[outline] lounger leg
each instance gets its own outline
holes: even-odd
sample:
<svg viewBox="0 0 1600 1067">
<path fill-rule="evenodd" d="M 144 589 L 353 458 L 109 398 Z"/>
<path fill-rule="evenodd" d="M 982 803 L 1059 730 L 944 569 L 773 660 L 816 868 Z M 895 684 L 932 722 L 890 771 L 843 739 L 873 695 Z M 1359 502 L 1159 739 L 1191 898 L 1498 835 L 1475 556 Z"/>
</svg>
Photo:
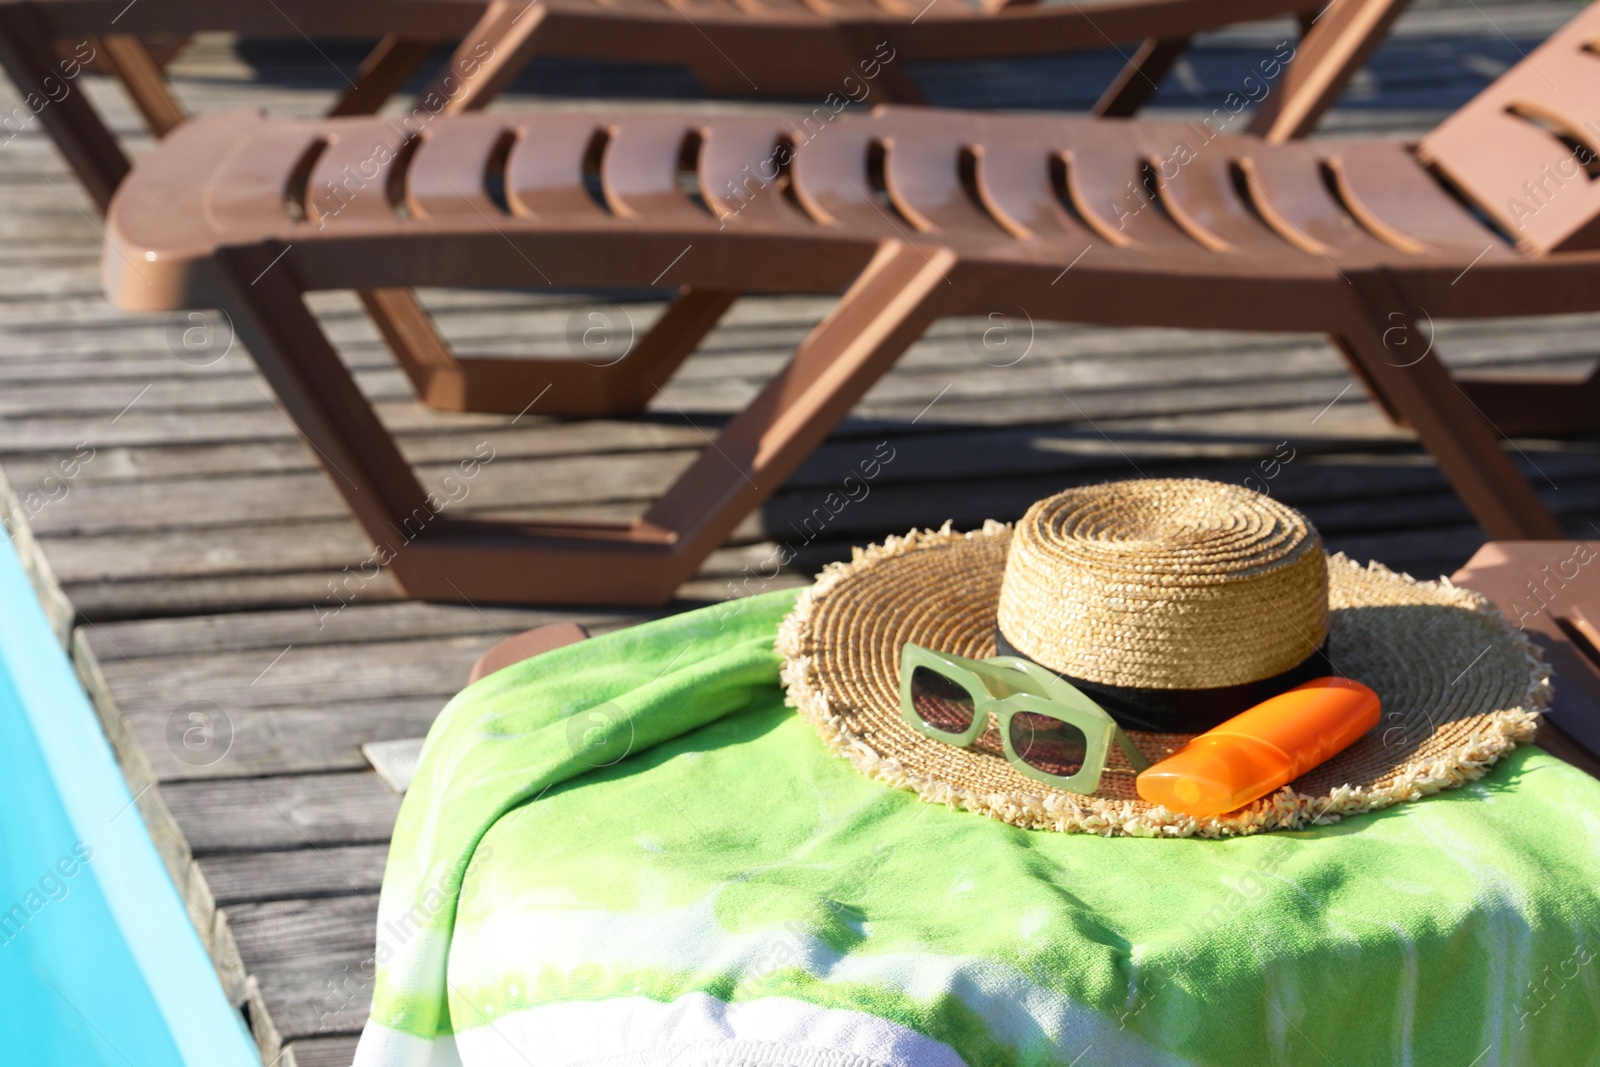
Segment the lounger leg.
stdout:
<svg viewBox="0 0 1600 1067">
<path fill-rule="evenodd" d="M 579 416 L 623 415 L 639 412 L 734 301 L 738 293 L 683 291 L 653 329 L 622 361 L 601 367 L 579 359 L 525 361 L 457 359 L 439 335 L 415 295 L 403 289 L 361 294 L 362 302 L 427 404 L 442 410 L 517 413 L 540 396 L 540 413 Z M 441 113 L 457 113 L 483 108 L 510 83 L 536 52 L 536 32 L 548 13 L 542 5 L 495 0 L 458 46 L 444 70 L 422 97 L 445 100 Z"/>
<path fill-rule="evenodd" d="M 332 482 L 367 533 L 379 544 L 394 541 L 396 519 L 426 508 L 428 496 L 304 302 L 287 265 L 273 261 L 283 250 L 265 247 L 221 250 L 217 259 L 228 310 L 239 335 L 295 425 L 313 449 Z"/>
<path fill-rule="evenodd" d="M 37 9 L 30 5 L 0 4 L 0 61 L 24 98 L 51 101 L 37 111 L 37 116 L 102 213 L 131 165 L 118 143 L 94 110 L 81 86 L 63 76 L 48 23 Z M 8 123 L 0 131 L 0 145 L 16 133 L 16 127 Z"/>
<path fill-rule="evenodd" d="M 290 262 L 273 262 L 280 249 L 270 247 L 223 250 L 216 259 L 221 300 L 259 368 L 361 526 L 376 546 L 370 560 L 385 567 L 406 595 L 443 601 L 652 605 L 664 603 L 699 562 L 676 554 L 672 536 L 643 524 L 628 526 L 474 521 L 451 514 L 443 493 L 426 491 L 301 298 Z"/>
<path fill-rule="evenodd" d="M 577 358 L 539 359 L 455 357 L 411 289 L 396 289 L 362 292 L 359 297 L 426 405 L 441 410 L 519 414 L 537 402 L 537 414 L 591 417 L 639 413 L 740 295 L 736 292 L 691 290 L 685 287 L 653 327 L 624 356 L 612 363 L 596 363 Z"/>
<path fill-rule="evenodd" d="M 565 385 L 551 401 L 595 405 L 568 410 L 548 409 L 550 414 L 606 414 L 605 390 L 568 377 L 594 370 L 576 361 L 540 362 L 458 361 L 438 334 L 421 303 L 410 290 L 394 289 L 357 294 L 425 404 L 439 409 L 517 413 L 547 386 Z M 439 113 L 456 113 L 485 106 L 517 73 L 532 54 L 534 32 L 545 16 L 544 6 L 494 1 L 419 98 L 421 105 Z M 393 35 L 380 44 L 365 64 L 357 85 L 335 108 L 332 114 L 351 114 L 376 109 L 430 51 L 423 43 L 397 40 Z"/>
<path fill-rule="evenodd" d="M 1333 0 L 1302 39 L 1291 61 L 1255 112 L 1248 131 L 1274 144 L 1298 138 L 1310 132 L 1326 111 L 1335 104 L 1349 82 L 1376 49 L 1390 26 L 1410 0 Z"/>
<path fill-rule="evenodd" d="M 435 42 L 407 39 L 391 33 L 385 36 L 363 62 L 353 85 L 326 114 L 336 116 L 375 114 L 392 95 L 398 92 L 434 50 Z"/>
<path fill-rule="evenodd" d="M 1498 433 L 1458 387 L 1438 357 L 1429 350 L 1419 358 L 1414 354 L 1425 347 L 1414 310 L 1386 273 L 1367 273 L 1349 277 L 1358 295 L 1351 308 L 1350 323 L 1333 340 L 1360 375 L 1381 396 L 1385 406 L 1412 426 L 1448 481 L 1489 536 L 1497 540 L 1562 538 L 1562 529 L 1500 446 Z"/>
<path fill-rule="evenodd" d="M 738 293 L 683 291 L 652 330 L 620 362 L 602 366 L 580 359 L 513 360 L 456 358 L 415 296 L 406 289 L 359 293 L 361 301 L 425 403 L 441 410 L 519 413 L 538 400 L 540 413 L 575 416 L 629 415 L 640 411 L 737 298 Z M 458 46 L 449 63 L 422 98 L 444 100 L 441 113 L 457 113 L 483 107 L 513 79 L 535 52 L 536 31 L 547 14 L 543 6 L 496 0 Z"/>
<path fill-rule="evenodd" d="M 425 106 L 430 97 L 443 101 L 441 113 L 452 114 L 481 109 L 508 86 L 536 53 L 536 32 L 548 14 L 545 5 L 528 3 L 523 0 L 492 0 L 477 24 L 461 41 L 445 66 L 420 97 Z"/>
<path fill-rule="evenodd" d="M 580 359 L 525 361 L 452 359 L 458 371 L 438 377 L 436 386 L 422 393 L 429 405 L 448 410 L 517 413 L 538 396 L 540 413 L 573 416 L 612 416 L 638 413 L 740 295 L 732 292 L 701 292 L 685 288 L 644 338 L 617 364 L 598 366 Z M 481 109 L 506 88 L 537 52 L 537 31 L 547 15 L 547 9 L 518 0 L 496 0 L 462 41 L 432 90 L 445 100 L 445 114 Z M 427 317 L 418 304 L 405 318 L 410 324 Z M 379 311 L 363 298 L 380 329 L 389 335 Z M 443 81 L 448 75 L 458 79 L 453 87 Z M 434 343 L 443 347 L 435 332 Z"/>
<path fill-rule="evenodd" d="M 187 113 L 173 95 L 163 71 L 141 39 L 132 34 L 108 34 L 97 40 L 107 63 L 143 118 L 148 129 L 155 138 L 160 139 L 187 119 Z"/>
<path fill-rule="evenodd" d="M 1104 117 L 1126 117 L 1134 115 L 1157 90 L 1161 81 L 1188 46 L 1189 41 L 1187 37 L 1165 39 L 1153 38 L 1146 39 L 1092 108 L 1092 114 Z"/>
<path fill-rule="evenodd" d="M 269 247 L 223 250 L 216 260 L 221 302 L 229 311 L 241 338 L 357 519 L 384 554 L 378 557 L 408 595 L 439 600 L 653 605 L 665 603 L 746 514 L 772 492 L 937 315 L 951 288 L 956 256 L 945 251 L 929 257 L 915 247 L 895 242 L 883 246 L 839 304 L 798 349 L 794 358 L 651 510 L 630 527 L 542 523 L 492 523 L 449 517 L 414 474 L 302 300 L 290 263 L 277 262 L 279 250 Z"/>
<path fill-rule="evenodd" d="M 643 523 L 677 532 L 679 551 L 698 562 L 720 545 L 750 511 L 767 499 L 937 317 L 954 288 L 955 255 L 946 251 L 929 255 L 909 244 L 887 242 L 829 315 L 807 337 L 783 371 L 767 385 L 747 409 L 732 420 L 671 489 L 644 515 Z"/>
</svg>

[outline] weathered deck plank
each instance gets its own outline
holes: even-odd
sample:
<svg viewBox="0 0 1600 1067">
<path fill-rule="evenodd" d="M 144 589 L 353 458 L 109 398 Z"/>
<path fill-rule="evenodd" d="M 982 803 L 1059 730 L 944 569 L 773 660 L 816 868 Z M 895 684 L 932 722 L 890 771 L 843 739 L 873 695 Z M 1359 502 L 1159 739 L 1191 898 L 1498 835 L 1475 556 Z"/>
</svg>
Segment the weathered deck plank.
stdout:
<svg viewBox="0 0 1600 1067">
<path fill-rule="evenodd" d="M 387 843 L 379 845 L 332 846 L 328 848 L 217 854 L 206 860 L 205 873 L 216 903 L 222 907 L 242 903 L 261 903 L 279 900 L 310 900 L 323 897 L 377 892 L 388 850 Z"/>
<path fill-rule="evenodd" d="M 75 649 L 151 826 L 234 1001 L 245 1005 L 270 1060 L 310 1067 L 347 1064 L 369 997 L 376 895 L 398 799 L 363 763 L 361 742 L 419 735 L 463 680 L 471 660 L 507 633 L 567 617 L 604 631 L 657 613 L 491 608 L 403 603 L 386 577 L 344 585 L 369 548 L 241 350 L 199 367 L 173 354 L 166 317 L 123 314 L 100 296 L 98 233 L 88 203 L 35 130 L 0 147 L 0 464 L 36 580 L 57 614 L 78 612 Z M 1425 455 L 1375 413 L 1322 338 L 1295 335 L 1092 329 L 1039 324 L 1026 359 L 1011 367 L 984 366 L 967 343 L 968 323 L 941 322 L 774 497 L 682 591 L 679 607 L 796 583 L 854 544 L 914 526 L 1010 517 L 1061 485 L 1130 475 L 1187 473 L 1241 482 L 1285 440 L 1297 455 L 1270 483 L 1273 493 L 1309 512 L 1332 547 L 1431 577 L 1462 562 L 1483 538 Z M 639 513 L 717 425 L 748 400 L 830 304 L 815 298 L 762 298 L 739 303 L 643 417 L 585 422 L 439 414 L 422 409 L 354 303 L 342 294 L 318 294 L 311 302 L 409 456 L 430 479 L 489 441 L 496 455 L 461 504 L 462 513 L 620 519 Z M 1419 132 L 1458 104 L 1573 11 L 1573 5 L 1421 0 L 1324 127 L 1332 133 Z M 204 111 L 237 105 L 314 115 L 342 83 L 302 42 L 231 44 L 202 37 L 175 64 L 179 96 Z M 464 350 L 482 354 L 563 354 L 568 317 L 599 299 L 570 293 L 426 293 L 441 330 Z M 1117 64 L 1109 55 L 1017 63 L 927 64 L 914 71 L 936 103 L 1082 109 Z M 1457 367 L 1588 371 L 1600 315 L 1437 326 L 1439 350 Z M 1277 24 L 1212 36 L 1177 68 L 1155 103 L 1181 114 L 1211 107 L 1286 30 Z M 697 91 L 687 72 L 554 61 L 537 65 L 517 88 L 559 108 L 605 94 L 665 100 Z M 1539 490 L 1575 533 L 1600 517 L 1600 454 L 1586 441 L 1518 443 Z M 882 441 L 895 451 L 866 496 L 833 515 L 823 502 L 857 461 Z M 138 125 L 115 89 L 96 79 L 83 83 L 126 133 Z M 771 583 L 754 577 L 780 541 L 798 550 L 795 566 Z M 622 305 L 641 329 L 661 307 L 648 294 L 630 294 Z M 214 727 L 197 748 L 183 742 L 196 707 Z M 361 49 L 334 49 L 334 62 L 353 68 Z"/>
</svg>

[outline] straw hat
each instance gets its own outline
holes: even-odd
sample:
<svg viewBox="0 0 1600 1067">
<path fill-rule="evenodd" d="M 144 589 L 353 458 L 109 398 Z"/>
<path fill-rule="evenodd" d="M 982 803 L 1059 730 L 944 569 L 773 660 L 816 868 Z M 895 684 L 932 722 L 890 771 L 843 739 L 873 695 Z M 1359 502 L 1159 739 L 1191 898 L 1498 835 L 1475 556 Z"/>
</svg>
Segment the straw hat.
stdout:
<svg viewBox="0 0 1600 1067">
<path fill-rule="evenodd" d="M 1071 489 L 1033 505 L 1015 529 L 992 521 L 976 532 L 917 531 L 856 552 L 850 562 L 831 565 L 803 595 L 777 636 L 789 702 L 862 772 L 932 800 L 1033 828 L 1131 835 L 1220 836 L 1299 827 L 1420 797 L 1477 778 L 1517 743 L 1529 741 L 1549 695 L 1548 671 L 1531 642 L 1477 593 L 1323 555 L 1319 534 L 1303 514 L 1242 487 L 1198 480 L 1138 480 Z M 1114 748 L 1096 795 L 1084 796 L 1050 788 L 1011 769 L 991 731 L 968 750 L 922 736 L 900 719 L 898 691 L 900 652 L 906 642 L 974 658 L 1019 653 L 1067 677 L 1106 708 L 1153 763 L 1174 751 L 1196 733 L 1310 677 L 1335 673 L 1370 685 L 1383 700 L 1381 723 L 1356 744 L 1278 792 L 1227 815 L 1198 820 L 1143 802 L 1134 791 L 1134 771 Z"/>
</svg>

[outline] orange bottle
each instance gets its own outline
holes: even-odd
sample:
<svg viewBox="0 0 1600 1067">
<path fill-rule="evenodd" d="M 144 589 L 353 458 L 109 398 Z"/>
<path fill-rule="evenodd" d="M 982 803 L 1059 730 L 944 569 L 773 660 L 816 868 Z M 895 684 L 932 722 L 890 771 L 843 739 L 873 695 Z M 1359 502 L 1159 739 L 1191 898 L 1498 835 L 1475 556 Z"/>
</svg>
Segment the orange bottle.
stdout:
<svg viewBox="0 0 1600 1067">
<path fill-rule="evenodd" d="M 1343 678 L 1327 677 L 1309 681 L 1247 710 L 1191 740 L 1185 747 L 1136 776 L 1136 792 L 1146 801 L 1192 817 L 1203 818 L 1231 811 L 1275 790 L 1342 751 L 1380 721 L 1380 698 L 1370 687 Z"/>
</svg>

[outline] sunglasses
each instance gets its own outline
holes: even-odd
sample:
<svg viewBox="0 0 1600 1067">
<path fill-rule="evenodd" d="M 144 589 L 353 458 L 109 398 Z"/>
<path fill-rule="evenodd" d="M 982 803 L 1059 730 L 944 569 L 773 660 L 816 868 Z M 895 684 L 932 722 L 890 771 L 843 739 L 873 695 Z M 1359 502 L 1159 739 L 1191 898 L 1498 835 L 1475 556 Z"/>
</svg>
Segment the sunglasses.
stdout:
<svg viewBox="0 0 1600 1067">
<path fill-rule="evenodd" d="M 1113 739 L 1137 772 L 1150 765 L 1121 728 L 1092 699 L 1054 673 L 1028 660 L 1003 655 L 979 661 L 906 643 L 902 649 L 900 683 L 901 717 L 922 735 L 959 747 L 970 747 L 987 728 L 991 715 L 995 719 L 1008 763 L 1021 774 L 1068 791 L 1087 795 L 1096 792 Z"/>
</svg>

